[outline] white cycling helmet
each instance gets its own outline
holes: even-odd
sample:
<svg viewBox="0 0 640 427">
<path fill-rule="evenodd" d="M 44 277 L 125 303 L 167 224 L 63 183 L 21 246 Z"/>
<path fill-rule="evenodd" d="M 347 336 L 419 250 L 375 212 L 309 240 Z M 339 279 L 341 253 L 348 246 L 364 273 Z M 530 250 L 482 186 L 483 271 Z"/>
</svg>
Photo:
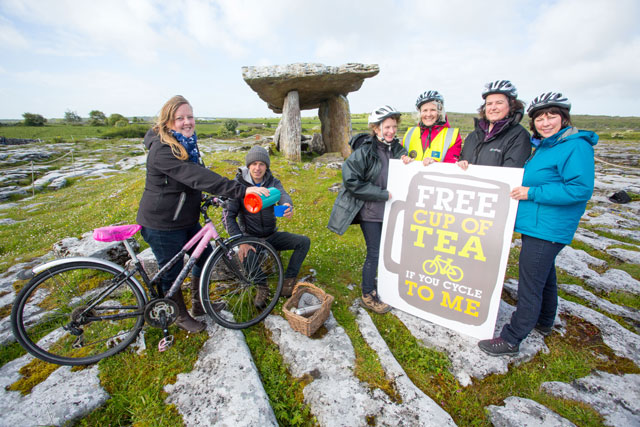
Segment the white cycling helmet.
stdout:
<svg viewBox="0 0 640 427">
<path fill-rule="evenodd" d="M 421 105 L 422 105 L 428 102 L 435 101 L 443 105 L 444 105 L 444 99 L 441 94 L 437 91 L 433 90 L 434 91 L 426 91 L 420 95 L 418 97 L 416 101 L 416 108 L 419 112 Z"/>
<path fill-rule="evenodd" d="M 486 83 L 482 93 L 482 98 L 486 100 L 487 95 L 500 93 L 513 98 L 517 98 L 517 90 L 515 86 L 508 80 L 497 80 L 493 82 Z"/>
<path fill-rule="evenodd" d="M 368 124 L 377 124 L 390 117 L 396 117 L 397 120 L 401 115 L 399 111 L 392 107 L 388 105 L 384 105 L 377 108 L 372 112 L 368 118 Z"/>
<path fill-rule="evenodd" d="M 571 107 L 570 101 L 559 92 L 545 92 L 535 98 L 530 104 L 527 110 L 529 117 L 533 117 L 533 113 L 538 110 L 544 108 L 555 106 L 559 107 L 564 108 L 570 111 Z"/>
</svg>

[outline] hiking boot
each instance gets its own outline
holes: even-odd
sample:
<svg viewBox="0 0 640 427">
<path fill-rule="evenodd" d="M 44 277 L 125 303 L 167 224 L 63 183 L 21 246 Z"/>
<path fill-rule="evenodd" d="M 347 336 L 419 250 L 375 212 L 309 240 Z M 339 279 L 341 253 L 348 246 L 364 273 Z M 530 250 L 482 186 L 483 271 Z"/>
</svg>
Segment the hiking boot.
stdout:
<svg viewBox="0 0 640 427">
<path fill-rule="evenodd" d="M 297 278 L 295 277 L 291 277 L 293 278 L 285 278 L 283 282 L 283 285 L 281 295 L 283 297 L 291 297 L 294 288 L 297 282 Z"/>
<path fill-rule="evenodd" d="M 391 310 L 391 307 L 387 304 L 383 303 L 379 298 L 377 291 L 373 290 L 371 293 L 363 294 L 361 298 L 361 302 L 364 307 L 369 309 L 379 314 L 384 314 Z"/>
<path fill-rule="evenodd" d="M 552 332 L 552 326 L 543 326 L 539 324 L 538 324 L 534 327 L 534 331 L 535 330 L 543 336 L 545 337 L 551 334 Z"/>
<path fill-rule="evenodd" d="M 266 284 L 257 285 L 257 291 L 256 295 L 254 299 L 254 303 L 255 307 L 259 309 L 263 309 L 267 304 L 268 300 L 270 296 L 269 290 Z"/>
<path fill-rule="evenodd" d="M 198 317 L 202 316 L 206 314 L 201 303 L 200 298 L 199 290 L 200 282 L 200 278 L 192 276 L 191 281 L 189 285 L 191 291 L 192 301 L 192 307 L 190 313 L 192 317 Z"/>
<path fill-rule="evenodd" d="M 510 344 L 502 338 L 498 337 L 493 339 L 487 340 L 482 340 L 478 342 L 478 347 L 483 351 L 488 354 L 492 356 L 513 355 L 517 355 L 519 352 L 519 345 L 512 345 Z"/>
<path fill-rule="evenodd" d="M 179 288 L 178 291 L 170 298 L 178 305 L 178 313 L 177 318 L 175 322 L 177 326 L 186 331 L 192 333 L 197 333 L 202 332 L 206 327 L 206 323 L 198 321 L 192 318 L 187 310 L 184 300 L 182 292 Z"/>
</svg>

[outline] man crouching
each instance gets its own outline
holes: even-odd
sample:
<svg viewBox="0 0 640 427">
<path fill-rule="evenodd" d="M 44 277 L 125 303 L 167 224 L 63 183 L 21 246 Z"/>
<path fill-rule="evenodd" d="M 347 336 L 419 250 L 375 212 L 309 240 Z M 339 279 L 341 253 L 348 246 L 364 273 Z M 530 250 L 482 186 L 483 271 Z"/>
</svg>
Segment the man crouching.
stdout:
<svg viewBox="0 0 640 427">
<path fill-rule="evenodd" d="M 230 201 L 224 213 L 225 226 L 230 236 L 240 234 L 262 238 L 277 250 L 294 250 L 284 274 L 284 281 L 281 295 L 287 297 L 291 296 L 300 269 L 310 247 L 310 240 L 307 236 L 284 232 L 277 230 L 276 217 L 274 211 L 274 206 L 267 207 L 256 213 L 249 212 L 241 199 L 235 199 Z M 287 206 L 283 218 L 292 218 L 293 214 L 292 199 L 284 189 L 280 181 L 271 174 L 270 167 L 270 158 L 268 152 L 265 148 L 256 145 L 251 148 L 245 157 L 246 167 L 239 167 L 235 180 L 247 187 L 255 186 L 268 188 L 273 187 L 277 188 L 281 195 L 278 205 Z M 262 309 L 268 298 L 268 289 L 259 288 L 253 304 Z"/>
</svg>

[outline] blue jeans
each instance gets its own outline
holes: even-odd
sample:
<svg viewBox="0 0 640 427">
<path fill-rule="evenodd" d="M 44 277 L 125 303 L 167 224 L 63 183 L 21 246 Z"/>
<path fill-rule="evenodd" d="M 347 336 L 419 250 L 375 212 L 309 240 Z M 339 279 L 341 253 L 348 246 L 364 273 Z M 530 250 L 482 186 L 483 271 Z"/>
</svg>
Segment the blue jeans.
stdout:
<svg viewBox="0 0 640 427">
<path fill-rule="evenodd" d="M 177 230 L 159 230 L 142 227 L 141 232 L 144 239 L 149 245 L 158 263 L 160 269 L 171 260 L 182 248 L 201 228 L 200 223 L 189 228 Z M 168 270 L 160 279 L 160 286 L 163 292 L 168 291 L 183 267 L 183 259 L 181 258 L 177 263 Z M 193 277 L 200 277 L 205 261 L 212 252 L 211 245 L 208 245 L 192 270 Z M 190 254 L 195 248 L 195 245 L 188 253 Z"/>
<path fill-rule="evenodd" d="M 368 294 L 377 289 L 377 285 L 376 281 L 382 229 L 382 222 L 376 222 L 362 221 L 360 224 L 365 240 L 367 252 L 362 272 L 362 294 Z"/>
<path fill-rule="evenodd" d="M 499 336 L 512 345 L 518 345 L 531 331 L 538 324 L 547 327 L 553 326 L 558 303 L 557 296 L 557 283 L 555 267 L 555 258 L 565 245 L 563 244 L 540 239 L 522 234 L 522 246 L 519 258 L 519 272 L 518 295 L 516 310 L 513 314 L 509 324 L 505 325 Z"/>
<path fill-rule="evenodd" d="M 293 278 L 297 277 L 302 264 L 310 248 L 310 240 L 307 236 L 284 232 L 276 232 L 264 239 L 264 240 L 273 246 L 277 251 L 288 250 L 293 250 L 288 265 L 284 274 L 284 278 Z"/>
</svg>

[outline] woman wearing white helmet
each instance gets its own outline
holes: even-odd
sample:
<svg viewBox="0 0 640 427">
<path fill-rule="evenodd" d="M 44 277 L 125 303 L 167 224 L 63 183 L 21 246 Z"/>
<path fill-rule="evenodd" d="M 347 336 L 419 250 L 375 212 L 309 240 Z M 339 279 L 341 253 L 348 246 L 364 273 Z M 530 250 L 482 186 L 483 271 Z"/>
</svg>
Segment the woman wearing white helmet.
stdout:
<svg viewBox="0 0 640 427">
<path fill-rule="evenodd" d="M 572 104 L 560 93 L 548 92 L 542 94 L 533 100 L 527 111 L 531 119 L 530 126 L 535 140 L 539 142 L 538 148 L 524 166 L 523 184 L 511 190 L 511 197 L 519 202 L 514 231 L 522 233 L 522 246 L 519 259 L 519 275 L 517 308 L 508 324 L 503 327 L 499 337 L 481 341 L 477 344 L 485 352 L 493 356 L 518 354 L 520 342 L 534 329 L 544 336 L 551 334 L 557 308 L 557 291 L 555 259 L 560 250 L 571 241 L 593 191 L 594 183 L 594 153 L 593 146 L 597 144 L 598 137 L 594 132 L 579 130 L 572 126 L 569 112 Z"/>
<path fill-rule="evenodd" d="M 406 164 L 411 160 L 407 155 L 407 150 L 401 145 L 396 137 L 397 128 L 400 121 L 400 112 L 386 104 L 374 110 L 369 117 L 368 121 L 371 132 L 358 147 L 354 147 L 354 142 L 361 139 L 353 137 L 350 143 L 354 151 L 343 164 L 342 169 L 343 185 L 334 204 L 329 221 L 328 228 L 341 236 L 352 223 L 359 223 L 365 239 L 367 252 L 362 272 L 362 304 L 377 313 L 386 313 L 391 308 L 379 299 L 376 279 L 385 202 L 391 199 L 391 194 L 387 189 L 389 159 L 402 159 Z"/>
<path fill-rule="evenodd" d="M 482 94 L 484 102 L 478 110 L 480 118 L 475 119 L 475 130 L 466 137 L 458 164 L 463 170 L 470 164 L 493 166 L 522 167 L 531 153 L 530 135 L 520 123 L 524 114 L 524 105 L 517 97 L 517 90 L 509 80 L 498 80 L 486 84 Z"/>
<path fill-rule="evenodd" d="M 404 136 L 402 144 L 408 151 L 410 158 L 423 161 L 424 166 L 436 162 L 456 163 L 462 148 L 462 140 L 459 134 L 459 129 L 450 127 L 444 108 L 444 99 L 439 92 L 430 90 L 419 95 L 416 101 L 416 108 L 419 113 L 419 121 L 418 126 L 409 128 Z"/>
</svg>

